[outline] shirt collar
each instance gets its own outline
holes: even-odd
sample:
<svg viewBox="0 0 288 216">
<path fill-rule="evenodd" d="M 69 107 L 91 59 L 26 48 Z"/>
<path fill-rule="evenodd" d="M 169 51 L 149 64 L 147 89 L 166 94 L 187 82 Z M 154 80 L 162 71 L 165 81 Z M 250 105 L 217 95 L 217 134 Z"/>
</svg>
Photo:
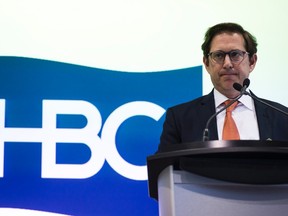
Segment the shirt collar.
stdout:
<svg viewBox="0 0 288 216">
<path fill-rule="evenodd" d="M 214 88 L 214 93 L 215 107 L 217 108 L 221 105 L 227 100 L 230 99 L 228 98 L 224 95 L 219 92 L 219 91 Z M 240 102 L 240 106 L 242 104 L 247 108 L 251 110 L 255 109 L 254 108 L 253 101 L 251 97 L 247 95 L 243 95 L 238 101 Z"/>
</svg>

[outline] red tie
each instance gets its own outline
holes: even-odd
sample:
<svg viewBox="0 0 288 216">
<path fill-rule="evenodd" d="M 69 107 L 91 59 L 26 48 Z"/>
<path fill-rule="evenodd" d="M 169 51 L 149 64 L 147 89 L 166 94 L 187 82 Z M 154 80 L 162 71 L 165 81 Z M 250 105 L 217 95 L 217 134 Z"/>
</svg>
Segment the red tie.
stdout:
<svg viewBox="0 0 288 216">
<path fill-rule="evenodd" d="M 236 125 L 234 121 L 232 116 L 232 112 L 238 104 L 238 101 L 236 102 L 226 109 L 226 114 L 223 128 L 222 139 L 225 140 L 239 140 L 240 138 L 238 130 Z M 226 102 L 225 100 L 225 105 L 226 105 L 230 102 L 228 99 Z"/>
</svg>

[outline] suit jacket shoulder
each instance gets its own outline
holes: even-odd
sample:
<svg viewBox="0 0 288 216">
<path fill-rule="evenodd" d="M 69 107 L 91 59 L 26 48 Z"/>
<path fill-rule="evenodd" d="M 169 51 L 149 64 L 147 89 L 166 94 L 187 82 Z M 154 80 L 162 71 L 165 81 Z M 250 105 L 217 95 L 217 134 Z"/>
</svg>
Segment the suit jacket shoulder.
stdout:
<svg viewBox="0 0 288 216">
<path fill-rule="evenodd" d="M 269 140 L 288 141 L 288 116 L 256 100 L 254 100 L 255 107 L 257 118 L 259 130 L 260 138 L 260 140 Z M 281 104 L 276 102 L 260 98 L 259 97 L 260 100 L 277 108 L 287 113 L 288 113 L 288 108 Z M 252 95 L 256 97 L 252 92 L 251 93 Z"/>
<path fill-rule="evenodd" d="M 203 96 L 191 101 L 174 106 L 168 109 L 166 113 L 166 118 L 163 127 L 162 136 L 161 134 L 159 149 L 164 145 L 190 142 L 197 141 L 201 141 L 206 124 L 208 120 L 215 112 L 215 105 L 213 91 L 210 94 Z M 211 123 L 210 132 L 210 139 L 218 139 L 216 119 Z"/>
</svg>

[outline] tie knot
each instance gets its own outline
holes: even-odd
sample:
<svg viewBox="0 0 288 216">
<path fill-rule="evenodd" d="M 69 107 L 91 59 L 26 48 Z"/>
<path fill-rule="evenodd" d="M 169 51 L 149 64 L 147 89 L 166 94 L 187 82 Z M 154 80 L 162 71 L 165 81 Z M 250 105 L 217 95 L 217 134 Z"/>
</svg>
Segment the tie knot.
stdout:
<svg viewBox="0 0 288 216">
<path fill-rule="evenodd" d="M 236 102 L 232 104 L 232 105 L 227 108 L 227 112 L 231 112 L 235 109 L 239 102 L 237 100 Z M 224 102 L 225 106 L 226 106 L 232 101 L 228 100 L 227 100 Z"/>
</svg>

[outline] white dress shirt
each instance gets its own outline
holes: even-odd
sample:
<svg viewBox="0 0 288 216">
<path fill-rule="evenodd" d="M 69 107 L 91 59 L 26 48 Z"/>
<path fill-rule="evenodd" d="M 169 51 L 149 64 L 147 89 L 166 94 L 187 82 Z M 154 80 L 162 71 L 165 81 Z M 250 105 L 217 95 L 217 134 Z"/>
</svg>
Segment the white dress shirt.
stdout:
<svg viewBox="0 0 288 216">
<path fill-rule="evenodd" d="M 252 98 L 247 95 L 243 95 L 238 101 L 239 101 L 239 103 L 232 113 L 232 116 L 237 126 L 241 141 L 242 140 L 259 140 L 259 131 L 256 113 L 255 110 L 254 102 L 253 102 Z M 220 110 L 224 105 L 223 104 L 228 98 L 215 89 L 214 90 L 214 98 L 215 100 L 216 112 Z M 226 114 L 225 109 L 224 111 L 217 115 L 217 123 L 218 135 L 220 141 L 222 138 L 222 134 L 225 116 Z"/>
</svg>

